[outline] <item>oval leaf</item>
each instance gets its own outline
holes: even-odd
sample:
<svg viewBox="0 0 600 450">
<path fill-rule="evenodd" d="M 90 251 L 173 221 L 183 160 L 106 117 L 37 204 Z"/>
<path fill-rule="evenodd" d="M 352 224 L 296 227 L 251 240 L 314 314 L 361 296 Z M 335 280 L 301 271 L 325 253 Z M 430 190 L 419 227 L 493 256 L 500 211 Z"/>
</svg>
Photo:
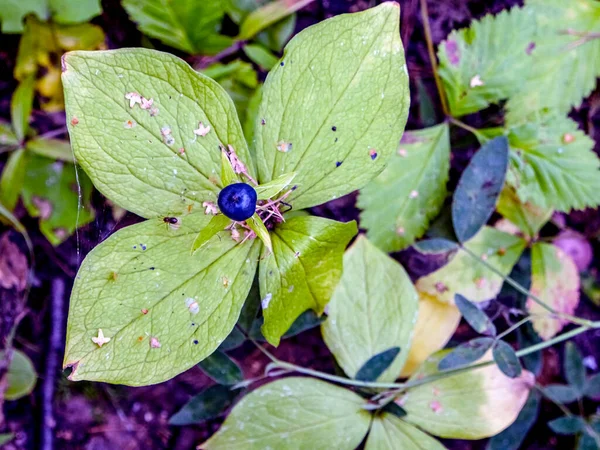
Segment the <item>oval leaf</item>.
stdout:
<svg viewBox="0 0 600 450">
<path fill-rule="evenodd" d="M 450 252 L 458 249 L 459 245 L 454 242 L 444 238 L 430 238 L 432 239 L 427 239 L 417 242 L 413 246 L 417 251 L 423 254 L 441 254 Z"/>
<path fill-rule="evenodd" d="M 269 26 L 278 22 L 293 13 L 313 2 L 315 0 L 275 0 L 251 12 L 243 21 L 240 26 L 240 31 L 237 39 L 242 40 L 246 40 L 250 39 Z"/>
<path fill-rule="evenodd" d="M 459 294 L 455 294 L 455 303 L 464 318 L 474 330 L 481 334 L 484 334 L 492 336 L 496 336 L 496 329 L 490 318 L 476 305 L 468 300 L 463 296 Z"/>
<path fill-rule="evenodd" d="M 64 161 L 74 163 L 74 158 L 73 153 L 69 142 L 64 140 L 54 139 L 35 138 L 27 141 L 26 146 L 27 150 L 49 158 L 51 159 Z"/>
<path fill-rule="evenodd" d="M 497 275 L 464 251 L 459 250 L 450 262 L 438 270 L 418 279 L 416 283 L 417 290 L 423 292 L 444 302 L 453 303 L 455 295 L 458 293 L 474 302 L 481 302 L 495 298 L 500 291 L 503 283 L 503 278 Z M 479 256 L 506 276 L 510 273 L 526 246 L 526 241 L 520 237 L 489 227 L 485 227 L 464 245 L 472 253 Z"/>
<path fill-rule="evenodd" d="M 436 298 L 419 292 L 419 305 L 417 321 L 413 331 L 412 344 L 405 365 L 402 370 L 402 376 L 410 376 L 429 356 L 443 348 L 448 342 L 458 327 L 461 317 L 460 311 L 455 305 L 443 302 L 437 301 Z"/>
<path fill-rule="evenodd" d="M 494 338 L 476 338 L 464 343 L 453 349 L 441 359 L 438 368 L 440 371 L 447 370 L 464 366 L 469 365 L 482 358 L 494 344 Z"/>
<path fill-rule="evenodd" d="M 357 206 L 363 210 L 361 214 L 361 226 L 367 230 L 367 236 L 376 246 L 388 252 L 401 250 L 411 244 L 425 232 L 431 219 L 439 213 L 446 196 L 446 184 L 448 180 L 450 161 L 450 143 L 448 124 L 444 124 L 419 131 L 405 132 L 397 152 L 391 159 L 389 164 L 381 174 L 360 191 Z"/>
<path fill-rule="evenodd" d="M 419 429 L 403 421 L 391 414 L 384 413 L 374 418 L 364 450 L 395 450 L 399 449 L 406 450 L 445 450 L 445 448 L 440 442 L 419 430 Z"/>
<path fill-rule="evenodd" d="M 208 243 L 212 237 L 218 234 L 219 232 L 224 231 L 225 227 L 232 223 L 232 220 L 227 217 L 223 214 L 219 214 L 212 217 L 207 225 L 199 232 L 192 245 L 191 251 L 194 253 Z"/>
<path fill-rule="evenodd" d="M 239 245 L 232 240 L 213 237 L 209 244 L 191 256 L 189 250 L 195 237 L 210 219 L 202 213 L 180 218 L 181 226 L 175 230 L 155 219 L 120 230 L 90 252 L 81 266 L 72 291 L 68 323 L 65 366 L 74 366 L 70 378 L 74 380 L 95 380 L 130 385 L 146 385 L 164 381 L 191 367 L 212 353 L 227 336 L 234 326 L 254 278 L 260 245 L 256 239 Z M 100 329 L 106 342 L 99 345 Z"/>
<path fill-rule="evenodd" d="M 388 369 L 400 352 L 400 347 L 394 347 L 377 354 L 370 358 L 357 372 L 354 379 L 361 381 L 375 381 Z"/>
<path fill-rule="evenodd" d="M 503 341 L 497 341 L 494 346 L 493 351 L 493 357 L 500 370 L 507 376 L 510 378 L 517 378 L 522 372 L 522 366 L 513 348 L 507 343 Z"/>
<path fill-rule="evenodd" d="M 532 247 L 532 275 L 530 292 L 543 302 L 562 313 L 573 314 L 579 303 L 579 295 L 580 280 L 578 270 L 570 256 L 557 246 L 537 242 Z M 553 318 L 547 310 L 531 298 L 528 298 L 526 305 L 528 311 L 533 317 L 532 321 L 534 329 L 542 339 L 546 340 L 556 335 L 569 322 L 559 318 Z"/>
<path fill-rule="evenodd" d="M 5 400 L 17 400 L 31 393 L 36 385 L 37 375 L 32 362 L 26 354 L 18 350 L 13 350 L 12 359 L 6 377 L 7 385 L 4 394 Z M 4 359 L 5 355 L 4 350 L 0 354 L 0 360 Z"/>
<path fill-rule="evenodd" d="M 238 383 L 244 380 L 244 378 L 242 370 L 238 364 L 224 353 L 217 350 L 208 357 L 199 363 L 198 366 L 202 371 L 206 375 L 217 383 L 230 386 Z"/>
<path fill-rule="evenodd" d="M 337 362 L 350 377 L 358 377 L 361 368 L 377 355 L 393 347 L 409 349 L 418 307 L 418 296 L 408 276 L 402 266 L 371 244 L 366 237 L 360 235 L 355 244 L 344 254 L 344 269 L 342 278 L 334 293 L 328 308 L 328 320 L 321 326 L 325 342 L 336 358 Z M 392 381 L 396 379 L 408 355 L 404 350 L 378 379 L 382 381 Z"/>
<path fill-rule="evenodd" d="M 216 82 L 196 72 L 183 61 L 169 54 L 143 49 L 122 49 L 111 51 L 83 52 L 70 52 L 63 57 L 63 80 L 67 119 L 72 146 L 77 159 L 100 191 L 120 206 L 146 218 L 173 215 L 195 208 L 200 209 L 204 201 L 216 201 L 217 192 L 222 185 L 220 178 L 221 154 L 220 146 L 231 144 L 251 173 L 253 168 L 234 105 L 230 98 Z"/>
<path fill-rule="evenodd" d="M 405 420 L 419 427 L 428 433 L 445 438 L 468 439 L 481 439 L 498 433 L 513 423 L 527 400 L 530 388 L 534 382 L 534 376 L 525 370 L 519 378 L 512 379 L 504 376 L 494 364 L 486 367 L 467 371 L 410 389 L 399 401 L 408 413 Z M 419 370 L 410 378 L 413 380 L 437 373 L 437 365 L 447 352 L 442 351 L 428 359 Z"/>
<path fill-rule="evenodd" d="M 26 168 L 27 157 L 24 149 L 20 148 L 10 153 L 0 175 L 0 203 L 6 207 L 10 211 L 14 210 L 19 198 L 24 181 Z"/>
<path fill-rule="evenodd" d="M 559 403 L 569 404 L 575 401 L 580 398 L 579 394 L 573 387 L 569 386 L 556 384 L 545 386 L 544 390 L 544 394 L 553 400 Z"/>
<path fill-rule="evenodd" d="M 355 222 L 343 223 L 312 216 L 297 216 L 277 225 L 270 234 L 273 246 L 273 254 L 269 255 L 263 251 L 260 267 L 260 288 L 264 321 L 261 331 L 269 343 L 277 346 L 280 339 L 288 330 L 299 316 L 308 309 L 313 309 L 320 315 L 329 301 L 342 273 L 342 261 L 344 249 L 357 230 Z"/>
<path fill-rule="evenodd" d="M 566 417 L 561 417 L 548 422 L 548 425 L 555 433 L 563 435 L 573 435 L 578 433 L 582 431 L 586 428 L 586 423 L 582 417 L 574 416 L 564 416 Z"/>
<path fill-rule="evenodd" d="M 235 399 L 240 394 L 240 390 L 231 390 L 229 386 L 216 385 L 208 388 L 192 398 L 176 413 L 169 419 L 169 425 L 181 426 L 198 424 L 210 419 L 218 417 L 228 408 L 232 405 Z"/>
<path fill-rule="evenodd" d="M 340 15 L 305 29 L 293 38 L 287 46 L 282 61 L 268 76 L 263 89 L 262 101 L 256 121 L 255 134 L 259 181 L 265 183 L 284 173 L 297 172 L 295 183 L 299 187 L 288 200 L 297 210 L 320 204 L 362 187 L 384 168 L 389 158 L 396 149 L 406 122 L 409 102 L 407 73 L 399 30 L 399 8 L 396 2 L 386 2 L 379 6 L 360 13 Z"/>
<path fill-rule="evenodd" d="M 573 342 L 567 342 L 565 346 L 564 365 L 565 378 L 570 385 L 579 393 L 583 393 L 586 382 L 586 370 L 583 362 L 583 358 L 581 353 L 577 347 Z"/>
<path fill-rule="evenodd" d="M 468 241 L 485 225 L 494 211 L 505 180 L 509 157 L 508 139 L 502 136 L 493 139 L 486 143 L 474 156 L 461 176 L 454 195 L 452 205 L 452 220 L 456 235 L 460 242 Z"/>
<path fill-rule="evenodd" d="M 362 408 L 366 401 L 349 390 L 311 378 L 285 378 L 268 384 L 255 390 L 243 398 L 231 412 L 218 432 L 199 448 L 208 450 L 225 449 L 262 450 L 266 448 L 280 448 L 284 445 L 296 446 L 300 443 L 307 448 L 318 450 L 331 448 L 332 437 L 336 437 L 336 450 L 353 450 L 358 446 L 368 431 L 372 415 Z"/>
</svg>

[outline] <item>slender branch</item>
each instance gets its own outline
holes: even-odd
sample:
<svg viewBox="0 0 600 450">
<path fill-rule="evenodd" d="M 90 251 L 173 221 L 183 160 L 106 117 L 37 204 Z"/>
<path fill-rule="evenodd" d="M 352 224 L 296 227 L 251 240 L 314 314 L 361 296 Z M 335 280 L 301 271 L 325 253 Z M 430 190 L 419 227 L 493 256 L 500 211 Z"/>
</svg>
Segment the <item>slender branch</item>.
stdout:
<svg viewBox="0 0 600 450">
<path fill-rule="evenodd" d="M 501 333 L 496 336 L 496 339 L 501 339 L 507 335 L 514 331 L 531 320 L 531 316 L 528 316 L 513 325 Z"/>
<path fill-rule="evenodd" d="M 426 44 L 436 86 L 444 114 L 447 118 L 450 115 L 446 97 L 441 80 L 438 73 L 438 67 L 432 39 L 432 35 L 429 22 L 429 18 L 427 6 L 427 0 L 420 0 L 421 9 L 421 13 L 425 36 Z"/>
<path fill-rule="evenodd" d="M 66 126 L 53 130 L 49 131 L 38 136 L 37 135 L 37 139 L 50 139 L 64 134 L 68 131 Z"/>
<path fill-rule="evenodd" d="M 464 129 L 465 130 L 470 132 L 479 138 L 481 134 L 478 129 L 474 128 L 475 127 L 470 126 L 459 120 L 449 116 L 448 121 L 454 125 Z"/>
</svg>

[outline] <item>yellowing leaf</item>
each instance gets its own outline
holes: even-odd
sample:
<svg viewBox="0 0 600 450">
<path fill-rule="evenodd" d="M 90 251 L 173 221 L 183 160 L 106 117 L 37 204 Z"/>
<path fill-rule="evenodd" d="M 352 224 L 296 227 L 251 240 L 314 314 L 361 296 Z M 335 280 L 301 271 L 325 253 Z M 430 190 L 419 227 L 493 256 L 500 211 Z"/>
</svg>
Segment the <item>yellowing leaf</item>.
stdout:
<svg viewBox="0 0 600 450">
<path fill-rule="evenodd" d="M 344 265 L 342 277 L 332 297 L 328 307 L 328 318 L 321 326 L 325 342 L 336 358 L 338 363 L 348 376 L 354 378 L 361 367 L 372 357 L 393 347 L 400 347 L 400 353 L 377 380 L 384 381 L 392 381 L 396 379 L 407 357 L 417 313 L 418 303 L 417 294 L 410 279 L 400 264 L 392 259 L 368 241 L 366 237 L 360 236 L 344 255 Z"/>
<path fill-rule="evenodd" d="M 293 38 L 286 47 L 283 59 L 269 74 L 263 88 L 262 101 L 255 123 L 256 153 L 260 183 L 265 183 L 285 173 L 296 172 L 295 183 L 298 187 L 288 200 L 296 210 L 320 204 L 362 187 L 384 168 L 399 142 L 407 117 L 409 100 L 408 89 L 408 78 L 399 31 L 399 8 L 396 2 L 386 2 L 379 6 L 359 13 L 339 15 L 304 30 Z"/>
<path fill-rule="evenodd" d="M 417 321 L 414 327 L 412 342 L 409 353 L 401 374 L 404 377 L 409 376 L 431 355 L 444 347 L 450 339 L 456 330 L 461 320 L 461 314 L 457 307 L 453 304 L 438 301 L 436 298 L 424 293 L 419 293 L 420 298 Z"/>
<path fill-rule="evenodd" d="M 174 229 L 157 218 L 119 230 L 89 253 L 78 272 L 71 296 L 64 365 L 73 367 L 72 380 L 93 380 L 130 385 L 146 385 L 164 381 L 193 366 L 213 352 L 233 329 L 254 278 L 260 245 L 256 239 L 242 244 L 216 236 L 192 256 L 189 251 L 196 236 L 211 218 L 200 212 L 181 218 L 179 229 Z M 99 328 L 110 341 L 100 347 L 91 340 L 99 334 Z"/>
<path fill-rule="evenodd" d="M 445 447 L 438 441 L 397 417 L 388 413 L 384 413 L 374 417 L 365 447 L 365 450 L 445 450 Z"/>
<path fill-rule="evenodd" d="M 196 72 L 181 60 L 169 54 L 143 49 L 123 49 L 113 51 L 68 53 L 64 58 L 63 82 L 65 87 L 67 122 L 75 155 L 98 189 L 118 205 L 147 218 L 180 214 L 191 208 L 200 209 L 205 201 L 215 201 L 222 183 L 220 179 L 221 155 L 220 144 L 232 145 L 241 161 L 245 162 L 251 175 L 253 168 L 233 102 L 216 82 Z M 200 123 L 211 129 L 203 137 L 194 133 Z M 164 71 L 165 65 L 169 67 L 168 78 Z"/>
<path fill-rule="evenodd" d="M 532 248 L 532 278 L 530 292 L 549 306 L 562 313 L 573 314 L 579 302 L 579 292 L 580 282 L 578 270 L 571 257 L 558 247 L 544 243 L 536 243 Z M 556 335 L 568 322 L 562 319 L 551 317 L 549 312 L 529 297 L 526 304 L 529 312 L 533 317 L 533 327 L 542 339 L 546 340 Z"/>
<path fill-rule="evenodd" d="M 551 216 L 553 211 L 552 209 L 544 208 L 535 205 L 530 202 L 524 202 L 519 199 L 513 188 L 506 185 L 501 193 L 497 207 L 498 212 L 505 218 L 518 227 L 519 230 L 528 238 L 536 237 L 540 229 L 547 223 Z"/>
<path fill-rule="evenodd" d="M 495 364 L 486 367 L 461 373 L 410 389 L 398 401 L 408 413 L 405 420 L 434 435 L 445 438 L 468 439 L 480 439 L 497 434 L 513 423 L 527 399 L 530 389 L 535 381 L 532 373 L 524 371 L 520 377 L 512 379 L 504 375 Z M 442 351 L 430 357 L 410 380 L 420 379 L 425 376 L 437 373 L 437 364 L 448 351 Z"/>
<path fill-rule="evenodd" d="M 293 449 L 330 450 L 334 444 L 336 450 L 354 450 L 360 443 L 368 431 L 371 420 L 371 414 L 362 408 L 366 401 L 352 391 L 312 378 L 293 377 L 281 379 L 263 386 L 246 395 L 233 409 L 217 433 L 199 447 L 208 450 L 236 450 Z"/>
<path fill-rule="evenodd" d="M 413 243 L 415 239 L 422 236 L 432 218 L 438 214 L 446 195 L 446 185 L 449 173 L 450 142 L 447 124 L 443 124 L 428 129 L 406 132 L 395 155 L 391 157 L 390 163 L 381 174 L 360 191 L 357 206 L 363 210 L 361 214 L 361 226 L 367 229 L 367 235 L 374 244 L 386 251 L 398 251 Z"/>
<path fill-rule="evenodd" d="M 261 330 L 265 338 L 273 345 L 278 345 L 280 337 L 288 330 L 298 316 L 308 309 L 313 309 L 320 315 L 329 301 L 342 274 L 342 260 L 345 247 L 357 231 L 355 222 L 343 223 L 312 216 L 292 217 L 275 227 L 271 233 L 273 254 L 264 249 L 260 265 L 260 289 L 265 322 Z"/>
<path fill-rule="evenodd" d="M 417 280 L 416 284 L 417 290 L 446 303 L 454 303 L 454 294 L 459 293 L 471 301 L 478 302 L 492 299 L 499 293 L 504 280 L 468 254 L 461 248 L 450 262 L 436 271 Z M 526 244 L 525 239 L 485 226 L 476 235 L 464 244 L 476 257 L 480 257 L 505 275 L 509 274 L 525 248 Z"/>
</svg>

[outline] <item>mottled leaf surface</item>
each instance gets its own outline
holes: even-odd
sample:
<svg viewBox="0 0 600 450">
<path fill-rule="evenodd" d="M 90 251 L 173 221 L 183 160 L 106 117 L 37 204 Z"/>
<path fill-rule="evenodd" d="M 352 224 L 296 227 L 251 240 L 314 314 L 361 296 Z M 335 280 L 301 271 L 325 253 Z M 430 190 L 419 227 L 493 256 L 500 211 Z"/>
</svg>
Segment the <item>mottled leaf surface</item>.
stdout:
<svg viewBox="0 0 600 450">
<path fill-rule="evenodd" d="M 571 257 L 558 247 L 545 243 L 535 243 L 532 248 L 532 277 L 530 292 L 549 306 L 562 313 L 573 314 L 579 302 L 579 292 L 580 282 L 578 270 Z M 534 329 L 542 339 L 546 340 L 556 335 L 568 322 L 563 319 L 553 318 L 547 310 L 530 298 L 526 302 L 527 310 L 534 316 L 532 320 Z"/>
<path fill-rule="evenodd" d="M 445 447 L 438 441 L 411 425 L 391 414 L 384 413 L 374 417 L 364 450 L 395 450 L 399 449 L 406 450 L 445 450 Z"/>
<path fill-rule="evenodd" d="M 417 290 L 423 292 L 444 302 L 453 303 L 455 294 L 459 293 L 473 302 L 480 302 L 492 299 L 499 293 L 504 280 L 468 254 L 463 250 L 459 250 L 450 262 L 438 270 L 418 279 L 416 283 Z M 473 238 L 464 244 L 471 252 L 480 257 L 507 276 L 525 248 L 526 243 L 524 239 L 486 226 L 479 231 Z"/>
<path fill-rule="evenodd" d="M 384 168 L 392 153 L 396 151 L 407 117 L 409 101 L 407 72 L 402 44 L 399 35 L 399 11 L 397 3 L 387 2 L 379 6 L 359 13 L 339 15 L 304 30 L 294 37 L 286 47 L 282 61 L 268 76 L 264 86 L 261 105 L 255 124 L 255 135 L 259 180 L 262 184 L 285 173 L 298 172 L 295 181 L 299 188 L 290 196 L 289 201 L 297 210 L 320 204 L 362 187 Z"/>
<path fill-rule="evenodd" d="M 207 224 L 210 217 L 200 213 L 184 217 L 179 229 L 174 230 L 157 218 L 120 230 L 90 252 L 81 266 L 74 285 L 70 304 L 65 361 L 65 366 L 74 366 L 70 378 L 74 380 L 95 380 L 130 385 L 146 385 L 164 381 L 191 367 L 212 353 L 227 336 L 235 325 L 244 301 L 254 278 L 260 245 L 256 239 L 239 245 L 231 239 L 214 237 L 208 245 L 191 256 L 190 249 L 193 241 L 201 228 Z M 92 341 L 92 337 L 97 337 L 100 329 L 110 341 L 100 347 Z"/>
<path fill-rule="evenodd" d="M 260 387 L 244 397 L 232 410 L 218 432 L 199 447 L 208 450 L 225 449 L 262 450 L 266 448 L 274 448 L 285 450 L 304 447 L 317 450 L 329 450 L 333 441 L 338 450 L 353 450 L 358 446 L 368 431 L 372 415 L 362 408 L 365 400 L 351 391 L 325 382 L 310 378 L 285 378 Z"/>
<path fill-rule="evenodd" d="M 343 275 L 328 306 L 328 320 L 322 324 L 323 338 L 339 364 L 349 377 L 356 377 L 360 368 L 374 356 L 393 347 L 400 347 L 401 351 L 390 366 L 377 378 L 381 381 L 392 381 L 397 378 L 407 358 L 418 309 L 418 297 L 410 279 L 401 265 L 370 243 L 365 237 L 361 236 L 345 254 Z"/>
<path fill-rule="evenodd" d="M 526 371 L 518 378 L 513 379 L 506 377 L 494 364 L 486 367 L 461 373 L 410 389 L 400 401 L 408 413 L 406 420 L 431 434 L 445 438 L 466 439 L 479 439 L 495 435 L 513 423 L 527 399 L 534 378 L 532 374 Z M 447 353 L 442 351 L 430 357 L 410 379 L 417 379 L 436 373 L 439 361 Z"/>
<path fill-rule="evenodd" d="M 275 227 L 271 234 L 273 249 L 272 255 L 264 249 L 260 265 L 260 288 L 264 321 L 261 331 L 269 343 L 278 345 L 280 337 L 287 331 L 299 315 L 308 309 L 313 309 L 320 315 L 329 301 L 342 274 L 342 260 L 345 247 L 357 231 L 355 222 L 342 223 L 312 216 L 291 218 Z"/>
<path fill-rule="evenodd" d="M 403 137 L 397 152 L 392 156 L 388 165 L 381 174 L 360 191 L 357 206 L 363 210 L 361 214 L 361 226 L 366 229 L 369 240 L 384 251 L 398 251 L 413 243 L 415 239 L 421 237 L 428 227 L 430 220 L 438 214 L 446 195 L 446 184 L 449 176 L 450 146 L 448 124 L 443 124 L 428 129 L 406 132 Z"/>
<path fill-rule="evenodd" d="M 232 101 L 217 83 L 193 70 L 181 60 L 169 54 L 143 49 L 123 49 L 111 51 L 68 53 L 63 59 L 66 112 L 71 142 L 77 159 L 100 191 L 120 206 L 146 218 L 178 214 L 192 207 L 201 208 L 203 201 L 214 201 L 221 185 L 220 174 L 221 152 L 219 145 L 231 144 L 252 173 L 252 165 L 239 121 Z M 141 103 L 130 102 L 125 95 L 135 93 L 154 103 L 144 110 Z M 211 128 L 205 136 L 195 134 L 200 122 Z"/>
</svg>

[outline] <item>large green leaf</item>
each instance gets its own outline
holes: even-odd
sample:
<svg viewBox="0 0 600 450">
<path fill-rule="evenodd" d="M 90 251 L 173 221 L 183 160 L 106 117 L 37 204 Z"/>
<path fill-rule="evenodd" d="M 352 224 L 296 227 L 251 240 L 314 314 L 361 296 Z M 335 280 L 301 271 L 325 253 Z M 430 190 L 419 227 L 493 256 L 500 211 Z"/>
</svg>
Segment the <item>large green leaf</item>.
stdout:
<svg viewBox="0 0 600 450">
<path fill-rule="evenodd" d="M 66 109 L 72 145 L 77 159 L 100 191 L 120 206 L 146 218 L 177 214 L 194 207 L 200 208 L 205 201 L 215 201 L 220 186 L 221 144 L 231 144 L 252 174 L 253 169 L 240 124 L 232 101 L 217 83 L 193 70 L 181 60 L 169 54 L 143 49 L 123 49 L 113 51 L 68 53 L 63 59 L 64 71 L 62 77 L 65 88 Z M 140 96 L 153 101 L 152 105 L 134 101 Z M 203 137 L 193 131 L 203 134 L 203 127 L 211 127 Z"/>
<path fill-rule="evenodd" d="M 384 413 L 374 417 L 365 447 L 365 450 L 395 450 L 399 449 L 406 450 L 445 450 L 445 448 L 440 442 L 424 433 L 417 428 L 389 413 Z"/>
<path fill-rule="evenodd" d="M 342 265 L 343 253 L 347 244 L 357 231 L 355 222 L 343 223 L 312 216 L 291 218 L 275 227 L 271 234 L 273 253 L 263 250 L 260 267 L 260 289 L 265 322 L 261 330 L 266 339 L 273 345 L 278 345 L 280 338 L 290 327 L 299 315 L 310 308 L 321 314 L 329 301 L 342 274 Z"/>
<path fill-rule="evenodd" d="M 503 283 L 503 279 L 482 264 L 477 261 L 463 250 L 459 250 L 450 262 L 436 271 L 417 280 L 416 289 L 444 302 L 453 303 L 455 294 L 459 293 L 471 301 L 478 302 L 492 299 L 499 293 Z M 488 263 L 507 276 L 521 255 L 526 245 L 526 241 L 520 237 L 485 226 L 471 239 L 463 245 L 477 256 L 483 258 Z"/>
<path fill-rule="evenodd" d="M 469 28 L 453 31 L 439 47 L 438 54 L 440 62 L 439 74 L 443 81 L 451 113 L 455 116 L 460 116 L 478 111 L 515 93 L 522 87 L 525 72 L 531 65 L 532 53 L 530 45 L 537 29 L 535 16 L 527 9 L 515 8 L 509 11 L 503 11 L 496 16 L 486 15 L 480 20 L 473 22 Z"/>
<path fill-rule="evenodd" d="M 58 245 L 68 238 L 76 229 L 92 221 L 95 215 L 91 204 L 92 184 L 87 176 L 79 168 L 79 174 L 73 164 L 55 160 L 30 153 L 25 155 L 25 172 L 21 194 L 24 204 L 31 216 L 40 218 L 40 230 L 53 245 Z"/>
<path fill-rule="evenodd" d="M 102 10 L 100 0 L 79 0 L 75 1 L 71 0 L 47 0 L 49 8 L 52 13 L 52 17 L 55 22 L 63 24 L 72 24 L 85 22 L 98 15 L 101 14 Z"/>
<path fill-rule="evenodd" d="M 18 350 L 13 350 L 12 359 L 6 375 L 7 386 L 3 397 L 8 400 L 16 400 L 29 394 L 33 391 L 37 380 L 37 375 L 32 362 L 26 354 Z M 4 359 L 5 356 L 4 351 L 0 351 L 0 358 Z"/>
<path fill-rule="evenodd" d="M 45 0 L 4 0 L 0 9 L 0 21 L 2 26 L 1 29 L 2 33 L 21 33 L 24 29 L 23 22 L 26 15 L 29 14 L 34 14 L 44 20 L 48 18 L 48 14 L 47 5 Z"/>
<path fill-rule="evenodd" d="M 400 352 L 391 365 L 378 379 L 382 381 L 392 381 L 397 378 L 407 358 L 418 309 L 418 295 L 402 266 L 378 249 L 362 235 L 345 254 L 343 275 L 332 297 L 328 307 L 328 320 L 322 324 L 323 337 L 339 364 L 349 377 L 355 377 L 358 371 L 371 357 L 393 347 L 400 347 Z"/>
<path fill-rule="evenodd" d="M 285 173 L 298 172 L 294 183 L 299 187 L 288 200 L 297 210 L 323 203 L 362 187 L 384 168 L 399 142 L 407 117 L 409 101 L 407 73 L 402 45 L 399 35 L 399 11 L 397 3 L 387 2 L 379 6 L 360 13 L 340 15 L 306 29 L 294 37 L 286 47 L 282 61 L 268 76 L 263 89 L 262 102 L 255 124 L 255 136 L 259 181 L 264 183 Z"/>
<path fill-rule="evenodd" d="M 371 421 L 371 414 L 362 408 L 366 400 L 349 390 L 311 378 L 285 378 L 260 387 L 243 398 L 233 409 L 218 432 L 199 448 L 209 450 L 226 449 L 261 450 L 272 448 L 287 450 L 305 448 L 313 450 L 330 449 L 334 443 L 336 450 L 354 450 L 366 435 Z"/>
<path fill-rule="evenodd" d="M 447 123 L 427 129 L 407 132 L 403 136 L 398 151 L 391 159 L 389 164 L 381 174 L 361 190 L 357 205 L 363 210 L 361 214 L 361 226 L 367 230 L 367 235 L 374 244 L 386 251 L 398 251 L 413 243 L 415 239 L 421 237 L 428 227 L 430 220 L 438 214 L 446 195 L 446 185 L 449 174 L 450 141 Z"/>
<path fill-rule="evenodd" d="M 578 270 L 571 257 L 558 247 L 550 244 L 537 242 L 532 246 L 532 262 L 531 293 L 543 302 L 557 311 L 568 314 L 573 314 L 579 303 L 579 294 L 580 280 Z M 554 336 L 569 322 L 563 319 L 555 318 L 544 308 L 535 301 L 529 297 L 526 305 L 528 310 L 533 316 L 532 321 L 535 331 L 544 339 L 548 339 Z"/>
<path fill-rule="evenodd" d="M 589 33 L 597 33 L 600 28 L 600 3 L 594 0 L 527 0 L 525 9 L 528 14 L 536 19 L 538 24 L 537 36 L 529 44 L 528 48 L 532 49 L 532 59 L 527 72 L 523 73 L 512 67 L 501 75 L 505 76 L 509 73 L 514 73 L 517 78 L 515 82 L 520 88 L 517 94 L 512 95 L 507 105 L 510 119 L 526 118 L 539 111 L 550 111 L 556 114 L 566 113 L 574 106 L 579 105 L 582 99 L 590 94 L 596 85 L 596 80 L 600 73 L 600 39 L 592 37 Z M 501 40 L 514 34 L 520 34 L 518 25 L 501 34 Z"/>
<path fill-rule="evenodd" d="M 554 209 L 567 212 L 572 209 L 582 209 L 600 204 L 600 159 L 593 151 L 594 143 L 583 131 L 579 130 L 577 124 L 567 117 L 547 116 L 536 122 L 529 121 L 521 123 L 507 122 L 509 133 L 508 137 L 512 151 L 511 162 L 507 176 L 507 183 L 515 188 L 521 202 L 529 202 L 541 208 Z"/>
<path fill-rule="evenodd" d="M 215 54 L 229 46 L 233 42 L 231 38 L 218 34 L 225 9 L 225 2 L 221 0 L 123 0 L 123 6 L 131 17 L 133 21 L 137 22 L 141 30 L 149 36 L 160 40 L 170 46 L 189 53 L 210 54 Z"/>
<path fill-rule="evenodd" d="M 506 377 L 494 364 L 486 367 L 461 373 L 410 389 L 399 401 L 408 413 L 405 420 L 434 435 L 446 438 L 469 439 L 479 439 L 495 435 L 513 423 L 527 399 L 530 389 L 534 382 L 534 376 L 529 372 L 524 371 L 520 377 L 513 379 Z M 447 353 L 443 351 L 429 357 L 423 365 L 410 379 L 413 380 L 437 373 L 437 367 L 440 360 Z"/>
<path fill-rule="evenodd" d="M 166 380 L 191 367 L 214 351 L 234 327 L 255 274 L 260 245 L 256 239 L 239 244 L 227 237 L 214 236 L 209 244 L 191 256 L 190 249 L 195 236 L 211 217 L 198 212 L 180 219 L 180 228 L 173 229 L 157 218 L 122 229 L 94 249 L 83 262 L 74 284 L 70 306 L 65 361 L 65 366 L 73 366 L 72 380 L 95 380 L 130 385 L 152 384 Z M 99 335 L 99 329 L 110 341 L 101 346 L 91 340 Z"/>
</svg>

